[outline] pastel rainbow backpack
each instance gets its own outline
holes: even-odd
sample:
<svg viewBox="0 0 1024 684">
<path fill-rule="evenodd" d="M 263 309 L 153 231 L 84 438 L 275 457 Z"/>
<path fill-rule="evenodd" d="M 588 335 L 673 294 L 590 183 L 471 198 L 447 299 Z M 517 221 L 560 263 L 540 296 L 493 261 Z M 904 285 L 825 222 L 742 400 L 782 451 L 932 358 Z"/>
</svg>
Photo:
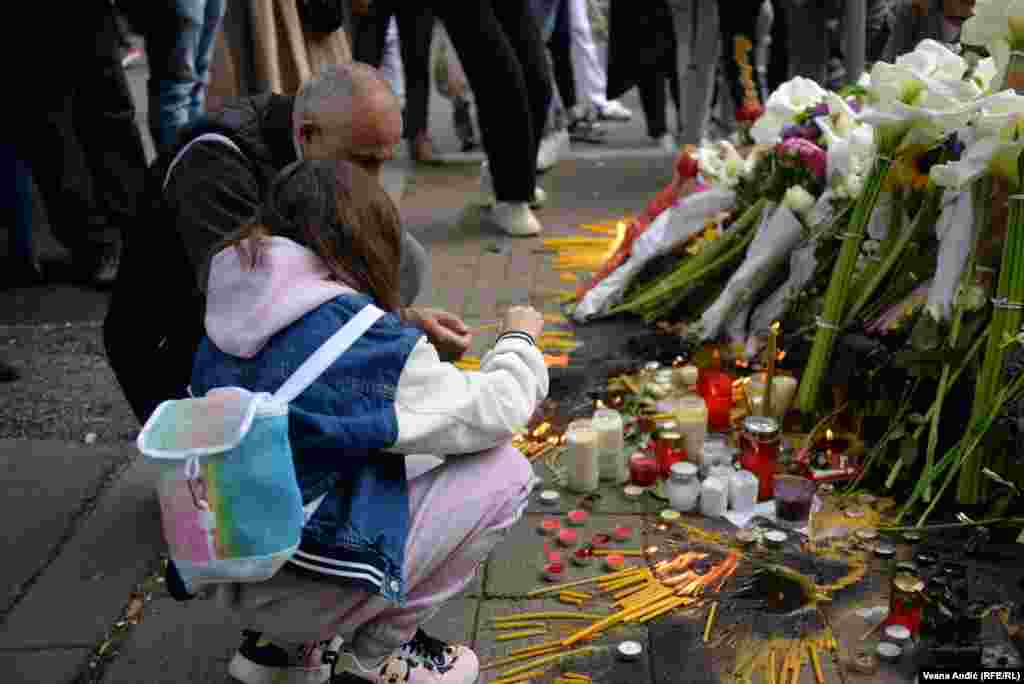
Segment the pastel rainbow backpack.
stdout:
<svg viewBox="0 0 1024 684">
<path fill-rule="evenodd" d="M 271 578 L 297 550 L 303 527 L 324 497 L 303 506 L 288 434 L 288 406 L 385 313 L 372 304 L 365 307 L 311 355 L 275 393 L 254 393 L 238 387 L 215 388 L 202 397 L 161 402 L 137 438 L 138 449 L 160 466 L 156 486 L 160 504 L 163 532 L 169 550 L 168 587 L 177 599 L 190 599 L 202 585 L 236 582 L 260 582 Z"/>
</svg>

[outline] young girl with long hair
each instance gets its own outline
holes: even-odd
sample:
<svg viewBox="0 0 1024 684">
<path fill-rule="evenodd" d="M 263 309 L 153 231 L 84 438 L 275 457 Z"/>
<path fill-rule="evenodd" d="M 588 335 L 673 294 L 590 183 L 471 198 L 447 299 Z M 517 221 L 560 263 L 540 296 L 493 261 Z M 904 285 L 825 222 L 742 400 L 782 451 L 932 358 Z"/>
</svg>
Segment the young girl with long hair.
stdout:
<svg viewBox="0 0 1024 684">
<path fill-rule="evenodd" d="M 468 684 L 476 680 L 480 667 L 473 651 L 426 636 L 420 625 L 469 584 L 481 562 L 522 513 L 536 480 L 530 464 L 510 443 L 513 431 L 524 425 L 548 391 L 548 373 L 534 340 L 544 327 L 541 315 L 530 307 L 515 307 L 505 316 L 505 330 L 476 373 L 463 373 L 441 359 L 421 331 L 401 323 L 396 296 L 401 243 L 398 211 L 377 182 L 348 162 L 306 162 L 291 164 L 274 180 L 258 219 L 238 232 L 211 260 L 204 339 L 195 358 L 192 388 L 196 396 L 225 385 L 272 393 L 321 344 L 371 301 L 387 312 L 290 406 L 289 430 L 298 479 L 309 517 L 298 552 L 282 571 L 265 583 L 219 585 L 216 598 L 250 627 L 229 671 L 241 682 L 395 682 Z M 437 454 L 441 465 L 409 481 L 406 472 L 406 454 Z"/>
</svg>

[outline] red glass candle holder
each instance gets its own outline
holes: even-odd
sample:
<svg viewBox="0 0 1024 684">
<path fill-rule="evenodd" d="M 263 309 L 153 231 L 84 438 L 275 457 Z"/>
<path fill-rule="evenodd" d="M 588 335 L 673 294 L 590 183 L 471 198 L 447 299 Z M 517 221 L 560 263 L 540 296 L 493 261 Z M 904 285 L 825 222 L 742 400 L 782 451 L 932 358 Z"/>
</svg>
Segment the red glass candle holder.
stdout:
<svg viewBox="0 0 1024 684">
<path fill-rule="evenodd" d="M 658 476 L 662 479 L 669 479 L 671 472 L 671 466 L 675 463 L 686 460 L 687 454 L 685 447 L 680 445 L 681 440 L 666 438 L 655 440 L 655 452 L 658 472 Z"/>
<path fill-rule="evenodd" d="M 705 369 L 700 372 L 698 384 L 698 391 L 704 399 L 708 410 L 708 429 L 713 432 L 724 432 L 729 429 L 731 421 L 731 413 L 733 406 L 733 378 L 728 374 L 722 371 L 713 369 Z"/>
<path fill-rule="evenodd" d="M 630 472 L 631 482 L 636 485 L 642 487 L 649 487 L 655 485 L 657 481 L 659 473 L 659 464 L 658 459 L 643 452 L 638 452 L 631 457 L 630 462 Z"/>
</svg>

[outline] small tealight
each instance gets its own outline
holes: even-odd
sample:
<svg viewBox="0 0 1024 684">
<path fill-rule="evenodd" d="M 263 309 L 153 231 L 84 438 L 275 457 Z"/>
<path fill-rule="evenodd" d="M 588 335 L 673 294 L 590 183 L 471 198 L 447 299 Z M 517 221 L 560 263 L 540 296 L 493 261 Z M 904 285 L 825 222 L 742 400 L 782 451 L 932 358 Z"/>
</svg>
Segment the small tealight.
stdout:
<svg viewBox="0 0 1024 684">
<path fill-rule="evenodd" d="M 626 526 L 619 526 L 614 529 L 613 536 L 616 540 L 622 542 L 629 541 L 633 536 L 633 528 Z"/>
<path fill-rule="evenodd" d="M 584 525 L 589 517 L 587 512 L 582 510 L 575 510 L 568 512 L 567 517 L 570 525 L 578 527 Z"/>
<path fill-rule="evenodd" d="M 860 509 L 850 509 L 845 511 L 845 515 L 850 518 L 860 518 L 865 515 L 864 511 Z"/>
<path fill-rule="evenodd" d="M 665 522 L 671 523 L 679 520 L 681 516 L 680 512 L 670 509 L 666 509 L 660 512 L 660 518 Z"/>
<path fill-rule="evenodd" d="M 902 648 L 904 647 L 911 637 L 911 632 L 906 626 L 899 624 L 894 624 L 886 627 L 884 631 L 887 640 Z"/>
<path fill-rule="evenodd" d="M 552 518 L 548 518 L 543 520 L 542 520 L 538 528 L 538 531 L 546 536 L 555 536 L 561 528 L 559 520 Z"/>
<path fill-rule="evenodd" d="M 849 669 L 860 674 L 871 675 L 875 674 L 878 668 L 878 663 L 877 659 L 873 654 L 865 652 L 860 652 L 850 661 Z"/>
<path fill-rule="evenodd" d="M 894 557 L 896 549 L 892 544 L 884 541 L 879 541 L 874 546 L 874 554 L 880 558 L 889 559 Z"/>
<path fill-rule="evenodd" d="M 860 529 L 855 532 L 856 537 L 863 542 L 869 542 L 874 540 L 878 538 L 878 532 L 873 529 Z"/>
<path fill-rule="evenodd" d="M 558 541 L 562 546 L 569 547 L 575 546 L 578 540 L 578 536 L 575 530 L 563 529 L 558 534 Z"/>
<path fill-rule="evenodd" d="M 604 561 L 607 569 L 611 571 L 615 571 L 622 570 L 625 566 L 625 557 L 621 554 L 614 553 L 606 556 Z"/>
<path fill-rule="evenodd" d="M 787 537 L 786 533 L 778 530 L 770 530 L 764 534 L 765 541 L 772 545 L 780 545 L 786 541 Z"/>
<path fill-rule="evenodd" d="M 553 505 L 557 504 L 560 498 L 560 494 L 554 490 L 545 490 L 539 493 L 540 502 L 547 505 Z"/>
<path fill-rule="evenodd" d="M 618 655 L 622 660 L 631 661 L 637 660 L 643 652 L 643 647 L 639 642 L 633 641 L 624 641 L 619 644 L 617 648 Z"/>
<path fill-rule="evenodd" d="M 898 661 L 902 654 L 902 649 L 895 644 L 887 642 L 880 642 L 876 648 L 876 653 L 878 654 L 879 658 L 887 662 L 893 663 Z"/>
<path fill-rule="evenodd" d="M 630 499 L 637 499 L 641 497 L 645 491 L 645 489 L 641 487 L 634 485 L 628 485 L 624 487 L 623 492 L 624 496 Z"/>
</svg>

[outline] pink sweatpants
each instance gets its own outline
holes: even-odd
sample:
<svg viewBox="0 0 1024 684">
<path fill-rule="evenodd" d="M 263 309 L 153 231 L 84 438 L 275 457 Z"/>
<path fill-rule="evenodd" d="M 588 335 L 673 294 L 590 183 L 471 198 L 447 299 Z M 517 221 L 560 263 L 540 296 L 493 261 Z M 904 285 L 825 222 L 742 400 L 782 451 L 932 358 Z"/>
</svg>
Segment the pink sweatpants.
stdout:
<svg viewBox="0 0 1024 684">
<path fill-rule="evenodd" d="M 286 568 L 266 583 L 222 585 L 217 592 L 218 600 L 253 630 L 282 645 L 331 639 L 338 634 L 358 653 L 374 656 L 388 654 L 413 637 L 418 627 L 435 614 L 441 605 L 465 589 L 495 545 L 521 517 L 533 487 L 538 482 L 527 459 L 509 444 L 476 454 L 448 458 L 444 464 L 409 482 L 410 528 L 406 543 L 404 574 L 408 601 L 400 607 L 378 595 L 298 575 Z"/>
</svg>

